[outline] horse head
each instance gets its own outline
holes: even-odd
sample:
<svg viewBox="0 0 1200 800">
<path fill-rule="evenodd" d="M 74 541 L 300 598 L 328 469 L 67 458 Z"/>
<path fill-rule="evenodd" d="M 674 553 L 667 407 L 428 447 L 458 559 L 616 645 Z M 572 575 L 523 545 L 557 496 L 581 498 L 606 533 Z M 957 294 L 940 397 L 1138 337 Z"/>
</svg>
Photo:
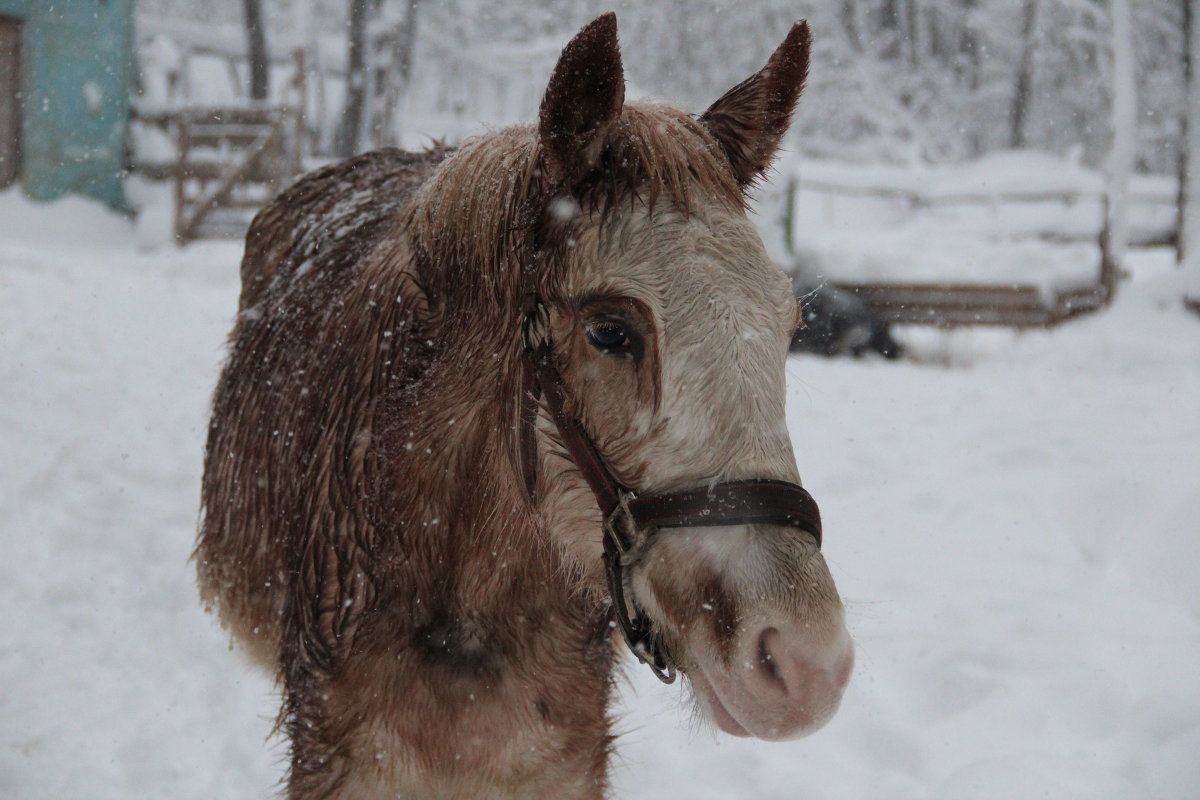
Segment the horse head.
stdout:
<svg viewBox="0 0 1200 800">
<path fill-rule="evenodd" d="M 604 560 L 619 560 L 615 603 L 643 622 L 651 656 L 687 675 L 704 715 L 729 734 L 788 739 L 817 729 L 836 711 L 854 660 L 839 598 L 819 547 L 819 528 L 770 513 L 706 525 L 707 507 L 654 533 L 633 530 L 605 555 L 605 515 L 640 498 L 679 497 L 721 487 L 766 484 L 803 495 L 785 419 L 785 368 L 789 342 L 799 320 L 788 280 L 771 261 L 746 213 L 746 191 L 770 168 L 806 78 L 810 38 L 806 23 L 798 23 L 762 69 L 729 91 L 697 118 L 654 105 L 626 105 L 615 18 L 609 13 L 587 26 L 565 47 L 543 100 L 537 132 L 539 192 L 524 296 L 540 316 L 538 338 L 550 376 L 542 375 L 542 393 L 558 394 L 559 413 L 544 401 L 532 427 L 536 456 L 526 468 L 539 514 L 588 593 L 604 599 L 614 579 Z M 564 427 L 575 425 L 601 465 L 589 473 Z M 613 486 L 606 506 L 596 481 Z"/>
</svg>

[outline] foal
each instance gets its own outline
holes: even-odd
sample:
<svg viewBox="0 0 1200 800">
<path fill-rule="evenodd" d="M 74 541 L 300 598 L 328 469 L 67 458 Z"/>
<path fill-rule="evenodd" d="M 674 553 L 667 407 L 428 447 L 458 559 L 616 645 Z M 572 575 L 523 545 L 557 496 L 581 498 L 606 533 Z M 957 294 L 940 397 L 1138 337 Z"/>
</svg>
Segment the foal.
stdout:
<svg viewBox="0 0 1200 800">
<path fill-rule="evenodd" d="M 538 123 L 479 137 L 452 151 L 370 153 L 306 176 L 259 213 L 248 233 L 239 314 L 215 397 L 206 453 L 202 522 L 196 553 L 202 599 L 283 686 L 282 724 L 292 744 L 288 791 L 291 798 L 600 798 L 606 794 L 616 630 L 665 678 L 686 674 L 704 715 L 729 734 L 782 740 L 817 729 L 835 712 L 853 662 L 840 602 L 819 550 L 819 519 L 798 478 L 784 416 L 784 365 L 798 310 L 786 279 L 769 260 L 745 213 L 745 191 L 770 165 L 802 88 L 810 51 L 807 25 L 797 23 L 767 65 L 696 118 L 659 106 L 627 105 L 613 14 L 591 22 L 567 45 L 548 85 Z"/>
</svg>

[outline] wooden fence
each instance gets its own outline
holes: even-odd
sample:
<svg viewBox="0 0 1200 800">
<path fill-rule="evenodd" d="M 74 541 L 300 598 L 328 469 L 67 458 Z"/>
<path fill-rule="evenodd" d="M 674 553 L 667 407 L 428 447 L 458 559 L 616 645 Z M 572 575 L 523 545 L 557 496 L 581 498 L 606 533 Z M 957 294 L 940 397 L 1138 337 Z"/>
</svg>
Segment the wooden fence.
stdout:
<svg viewBox="0 0 1200 800">
<path fill-rule="evenodd" d="M 301 171 L 300 134 L 301 118 L 292 108 L 237 108 L 187 109 L 179 112 L 177 122 L 179 155 L 175 170 L 175 236 L 183 243 L 199 236 L 243 235 L 251 217 Z"/>
<path fill-rule="evenodd" d="M 1099 284 L 1055 292 L 1048 297 L 1031 285 L 981 285 L 942 283 L 835 283 L 836 287 L 855 294 L 877 313 L 880 319 L 889 323 L 931 325 L 945 328 L 965 326 L 1002 326 L 1019 328 L 1050 327 L 1077 316 L 1095 311 L 1105 306 L 1110 293 Z"/>
<path fill-rule="evenodd" d="M 1099 255 L 1094 281 L 1048 293 L 1031 284 L 968 284 L 949 282 L 861 282 L 832 280 L 832 285 L 859 296 L 883 321 L 900 324 L 930 325 L 945 328 L 964 326 L 1051 327 L 1078 316 L 1100 310 L 1111 302 L 1118 282 L 1117 265 L 1111 261 L 1106 243 L 1106 232 L 1102 229 L 1095 234 Z M 909 213 L 933 207 L 971 206 L 1000 207 L 1006 204 L 1057 203 L 1068 205 L 1095 201 L 1103 209 L 1106 197 L 1098 192 L 1040 191 L 994 193 L 953 193 L 930 195 L 897 187 L 870 187 L 841 185 L 825 181 L 792 180 L 787 183 L 782 224 L 787 246 L 794 242 L 796 193 L 802 189 L 828 195 L 899 201 Z M 1131 202 L 1175 204 L 1173 195 L 1144 192 L 1131 195 Z M 1170 244 L 1174 235 L 1145 238 L 1139 245 Z M 1073 240 L 1064 236 L 1062 242 Z"/>
<path fill-rule="evenodd" d="M 136 164 L 135 169 L 149 177 L 173 180 L 175 238 L 181 243 L 200 237 L 241 237 L 255 213 L 302 171 L 305 146 L 305 55 L 301 49 L 291 55 L 295 75 L 285 89 L 290 102 L 276 106 L 250 102 L 210 107 L 186 107 L 138 115 L 139 122 L 165 131 L 174 142 L 174 159 Z"/>
</svg>

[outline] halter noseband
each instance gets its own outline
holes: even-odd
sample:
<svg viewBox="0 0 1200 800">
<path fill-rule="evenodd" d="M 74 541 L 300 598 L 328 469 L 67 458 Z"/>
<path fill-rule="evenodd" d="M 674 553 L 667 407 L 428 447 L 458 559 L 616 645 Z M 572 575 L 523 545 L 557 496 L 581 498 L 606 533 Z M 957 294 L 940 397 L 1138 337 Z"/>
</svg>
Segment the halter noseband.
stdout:
<svg viewBox="0 0 1200 800">
<path fill-rule="evenodd" d="M 677 669 L 644 610 L 625 594 L 625 570 L 640 558 L 651 538 L 663 529 L 682 527 L 709 527 L 755 524 L 770 524 L 793 527 L 809 534 L 821 545 L 821 522 L 817 504 L 806 490 L 797 484 L 769 479 L 747 479 L 641 497 L 616 480 L 577 418 L 567 413 L 562 377 L 554 362 L 549 333 L 548 311 L 540 301 L 534 301 L 523 322 L 526 376 L 521 399 L 521 458 L 530 500 L 535 500 L 536 446 L 534 438 L 538 393 L 542 395 L 567 452 L 591 488 L 603 518 L 603 559 L 616 619 L 632 652 L 664 682 L 672 683 Z"/>
</svg>

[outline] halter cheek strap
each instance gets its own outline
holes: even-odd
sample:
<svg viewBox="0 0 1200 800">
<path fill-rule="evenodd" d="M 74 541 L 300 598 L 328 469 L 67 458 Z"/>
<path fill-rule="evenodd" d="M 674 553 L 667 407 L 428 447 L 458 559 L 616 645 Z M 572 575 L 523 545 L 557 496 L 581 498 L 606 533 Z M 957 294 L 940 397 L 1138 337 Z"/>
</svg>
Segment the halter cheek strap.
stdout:
<svg viewBox="0 0 1200 800">
<path fill-rule="evenodd" d="M 537 397 L 540 393 L 569 455 L 592 490 L 603 518 L 603 559 L 616 619 L 632 652 L 667 684 L 675 679 L 676 667 L 645 611 L 626 595 L 625 569 L 638 561 L 652 537 L 663 529 L 761 524 L 784 526 L 808 533 L 821 547 L 821 522 L 817 504 L 806 490 L 796 484 L 770 479 L 746 479 L 652 495 L 638 495 L 616 480 L 578 419 L 566 411 L 565 389 L 552 354 L 547 310 L 537 301 L 524 319 L 525 374 L 520 405 L 522 468 L 531 502 L 536 503 L 536 443 L 534 432 L 537 413 Z"/>
</svg>

